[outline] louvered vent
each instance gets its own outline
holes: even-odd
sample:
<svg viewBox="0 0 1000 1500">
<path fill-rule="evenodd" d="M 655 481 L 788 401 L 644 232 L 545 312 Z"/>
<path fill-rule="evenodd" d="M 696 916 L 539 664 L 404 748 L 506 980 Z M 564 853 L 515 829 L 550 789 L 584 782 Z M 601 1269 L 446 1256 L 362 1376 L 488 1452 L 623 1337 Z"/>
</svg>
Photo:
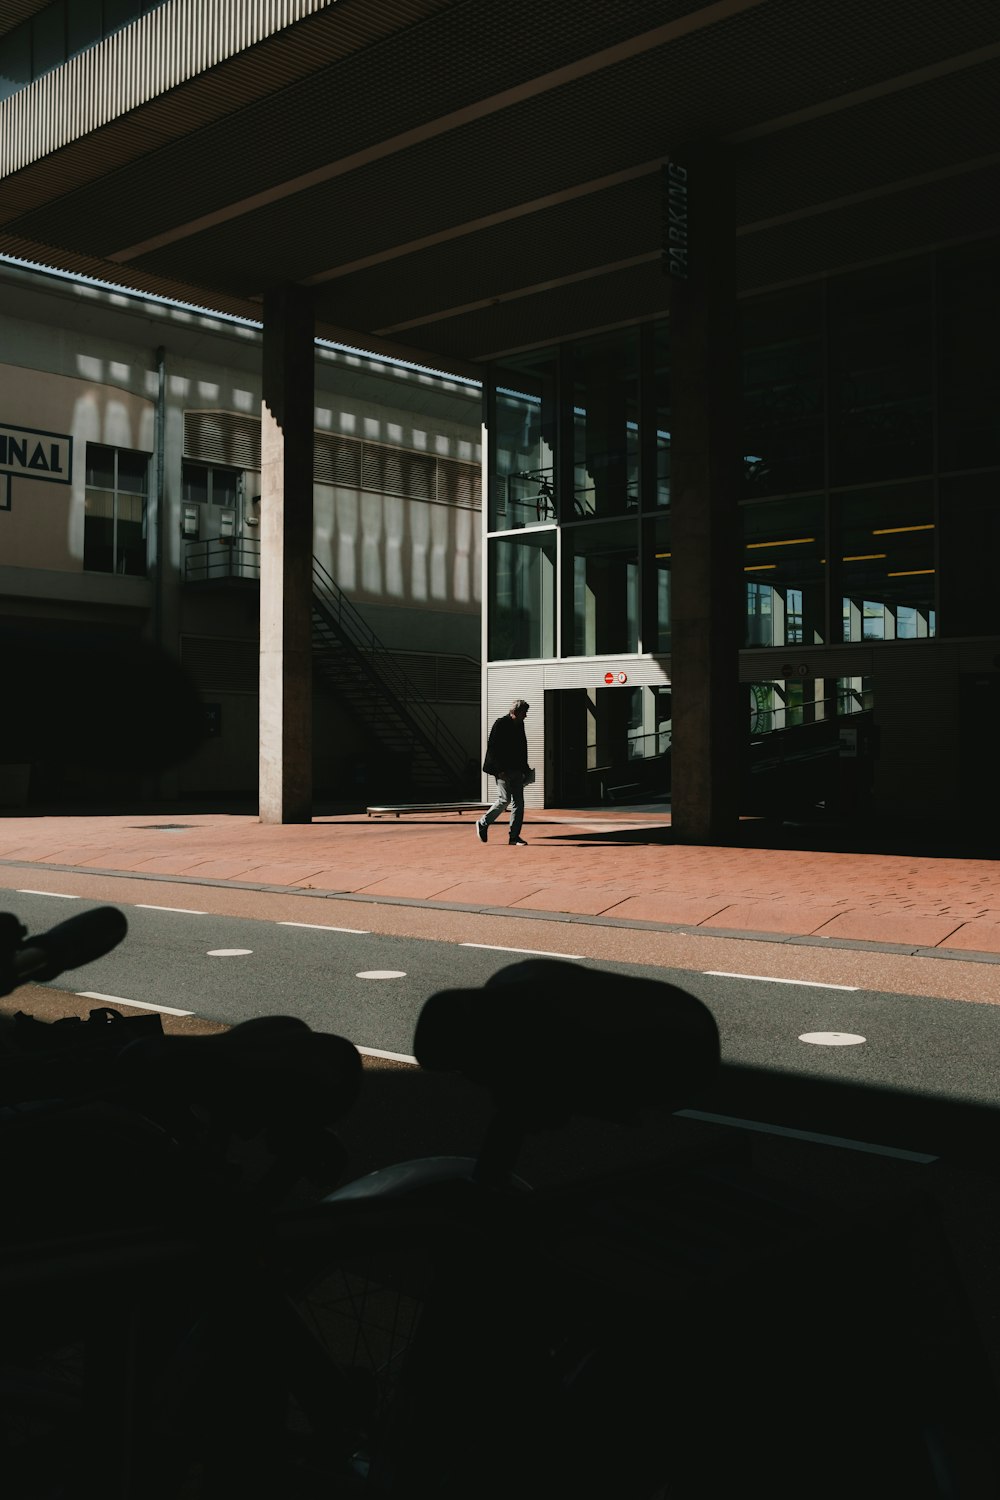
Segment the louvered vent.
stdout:
<svg viewBox="0 0 1000 1500">
<path fill-rule="evenodd" d="M 181 662 L 195 686 L 202 691 L 222 691 L 238 693 L 257 693 L 259 684 L 259 650 L 257 639 L 216 638 L 196 636 L 184 636 L 181 640 Z"/>
<path fill-rule="evenodd" d="M 432 456 L 376 444 L 364 443 L 362 459 L 362 488 L 419 499 L 435 499 L 436 460 Z"/>
<path fill-rule="evenodd" d="M 360 488 L 362 481 L 362 444 L 359 440 L 316 432 L 314 436 L 314 477 L 317 482 L 354 488 Z"/>
<path fill-rule="evenodd" d="M 364 489 L 416 499 L 433 500 L 463 508 L 479 509 L 481 497 L 481 477 L 478 465 L 318 431 L 314 433 L 314 476 L 317 483 Z M 260 473 L 260 419 L 233 412 L 189 410 L 184 412 L 184 457 Z"/>
<path fill-rule="evenodd" d="M 228 411 L 201 411 L 189 410 L 184 412 L 184 455 L 189 458 L 259 472 L 261 467 L 260 419 Z"/>
<path fill-rule="evenodd" d="M 441 502 L 450 504 L 460 507 L 478 509 L 480 505 L 481 493 L 481 474 L 478 466 L 439 458 L 437 462 L 437 499 Z"/>
<path fill-rule="evenodd" d="M 433 703 L 475 703 L 479 701 L 481 689 L 481 670 L 478 662 L 466 656 L 410 652 L 392 652 L 393 658 L 410 683 L 426 701 Z"/>
</svg>

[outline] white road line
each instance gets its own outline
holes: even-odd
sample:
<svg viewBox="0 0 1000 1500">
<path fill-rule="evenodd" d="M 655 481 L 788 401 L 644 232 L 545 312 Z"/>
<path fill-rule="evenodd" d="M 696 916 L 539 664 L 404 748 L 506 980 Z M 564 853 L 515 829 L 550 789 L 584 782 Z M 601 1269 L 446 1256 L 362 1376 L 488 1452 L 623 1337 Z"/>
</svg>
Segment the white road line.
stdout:
<svg viewBox="0 0 1000 1500">
<path fill-rule="evenodd" d="M 182 908 L 143 903 L 135 903 L 137 908 L 185 914 L 205 915 L 208 912 L 202 910 Z"/>
<path fill-rule="evenodd" d="M 856 992 L 859 987 L 821 982 L 782 978 L 773 976 L 764 976 L 722 971 L 701 971 L 706 975 L 716 977 L 727 977 L 746 980 L 831 989 Z"/>
<path fill-rule="evenodd" d="M 459 945 L 492 951 L 525 954 L 535 957 L 550 957 L 577 960 L 583 959 L 583 955 L 562 953 L 539 950 L 532 950 L 468 942 L 464 942 Z"/>
<path fill-rule="evenodd" d="M 356 1050 L 363 1055 L 413 1065 L 417 1065 L 417 1059 L 413 1056 L 362 1046 L 356 1046 Z"/>
<path fill-rule="evenodd" d="M 122 997 L 104 994 L 99 992 L 76 992 L 79 998 L 85 998 L 128 1007 L 157 1012 L 178 1017 L 188 1017 L 194 1015 L 193 1011 L 140 1002 Z"/>
<path fill-rule="evenodd" d="M 846 1138 L 811 1132 L 695 1110 L 682 1109 L 675 1112 L 678 1116 L 762 1133 L 791 1138 L 914 1162 L 927 1165 L 938 1160 L 936 1156 Z"/>
<path fill-rule="evenodd" d="M 21 894 L 30 894 L 44 896 L 51 896 L 60 899 L 79 899 L 75 894 L 50 891 L 35 890 L 26 888 L 18 888 L 16 893 Z"/>
<path fill-rule="evenodd" d="M 284 925 L 315 930 L 362 935 L 370 935 L 370 930 L 362 929 L 355 929 L 319 924 L 291 921 L 280 921 L 275 925 Z"/>
</svg>

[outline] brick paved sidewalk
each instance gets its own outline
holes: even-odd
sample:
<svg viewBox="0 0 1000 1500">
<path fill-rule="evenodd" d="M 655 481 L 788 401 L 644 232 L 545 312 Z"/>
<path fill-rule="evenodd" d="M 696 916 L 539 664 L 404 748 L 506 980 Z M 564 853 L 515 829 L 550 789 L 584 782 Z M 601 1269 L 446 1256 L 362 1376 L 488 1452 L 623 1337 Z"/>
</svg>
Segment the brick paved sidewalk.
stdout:
<svg viewBox="0 0 1000 1500">
<path fill-rule="evenodd" d="M 33 865 L 282 890 L 302 890 L 464 909 L 577 916 L 583 921 L 654 924 L 717 935 L 772 936 L 855 947 L 871 944 L 960 956 L 1000 957 L 1000 870 L 994 859 L 761 846 L 703 847 L 671 843 L 668 816 L 610 810 L 584 812 L 546 810 L 528 815 L 525 848 L 508 847 L 503 821 L 494 826 L 488 846 L 478 842 L 471 815 L 435 814 L 379 819 L 360 814 L 316 817 L 310 825 L 264 826 L 251 816 L 193 813 L 10 817 L 0 819 L 0 866 Z"/>
</svg>

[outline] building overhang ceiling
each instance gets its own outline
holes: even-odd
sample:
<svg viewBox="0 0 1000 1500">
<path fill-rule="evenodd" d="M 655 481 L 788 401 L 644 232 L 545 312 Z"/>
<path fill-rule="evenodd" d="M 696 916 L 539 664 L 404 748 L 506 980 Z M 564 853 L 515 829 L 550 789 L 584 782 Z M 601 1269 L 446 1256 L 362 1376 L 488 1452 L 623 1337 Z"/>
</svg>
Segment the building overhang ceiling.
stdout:
<svg viewBox="0 0 1000 1500">
<path fill-rule="evenodd" d="M 728 143 L 734 160 L 738 279 L 743 294 L 1000 231 L 1000 5 L 983 0 L 723 0 L 699 5 L 690 0 L 406 0 L 338 0 L 200 70 L 6 172 L 0 197 L 0 253 L 237 315 L 259 318 L 266 290 L 290 282 L 314 289 L 318 335 L 464 372 L 497 355 L 662 314 L 668 302 L 662 264 L 661 164 L 685 144 L 711 139 Z M 104 44 L 39 83 L 39 105 L 72 120 L 81 88 L 114 90 L 122 47 Z M 131 27 L 139 56 L 192 13 L 184 0 L 172 0 Z M 25 95 L 0 103 L 0 134 L 25 120 Z"/>
</svg>

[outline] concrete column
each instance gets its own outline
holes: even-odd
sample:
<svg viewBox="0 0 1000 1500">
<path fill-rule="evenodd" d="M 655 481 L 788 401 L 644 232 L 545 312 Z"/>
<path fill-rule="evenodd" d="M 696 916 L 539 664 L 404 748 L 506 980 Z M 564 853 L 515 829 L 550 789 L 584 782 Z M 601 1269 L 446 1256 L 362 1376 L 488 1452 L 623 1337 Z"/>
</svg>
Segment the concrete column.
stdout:
<svg viewBox="0 0 1000 1500">
<path fill-rule="evenodd" d="M 673 693 L 672 822 L 676 838 L 687 843 L 726 842 L 736 830 L 748 725 L 737 680 L 742 604 L 737 502 L 739 493 L 738 352 L 735 289 L 735 238 L 731 202 L 730 168 L 725 149 L 711 143 L 676 154 L 664 170 L 664 267 L 669 281 L 671 400 L 672 672 Z"/>
<path fill-rule="evenodd" d="M 299 287 L 285 286 L 265 295 L 262 374 L 261 479 L 259 814 L 261 823 L 304 823 L 312 817 L 312 685 L 311 618 L 313 521 L 314 321 L 311 293 Z"/>
</svg>

